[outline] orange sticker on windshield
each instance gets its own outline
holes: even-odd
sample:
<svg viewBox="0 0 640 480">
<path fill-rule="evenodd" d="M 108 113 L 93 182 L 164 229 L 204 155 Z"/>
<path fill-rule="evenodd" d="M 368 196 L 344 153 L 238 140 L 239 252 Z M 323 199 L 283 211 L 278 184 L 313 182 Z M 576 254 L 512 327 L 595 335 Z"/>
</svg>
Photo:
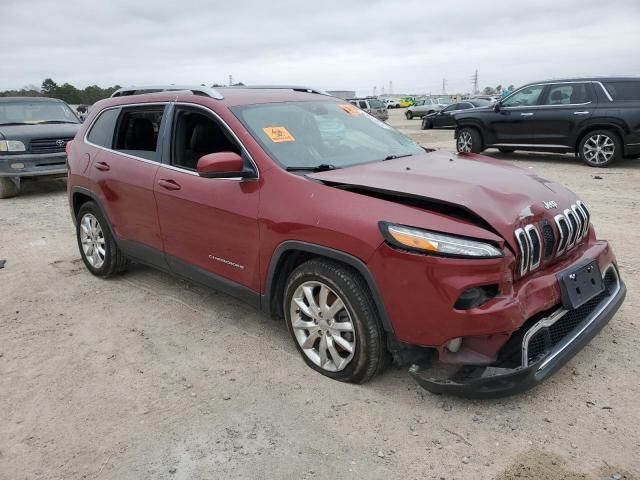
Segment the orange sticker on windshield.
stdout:
<svg viewBox="0 0 640 480">
<path fill-rule="evenodd" d="M 347 103 L 348 104 L 339 104 L 339 107 L 344 111 L 350 115 L 355 116 L 360 115 L 364 112 L 351 104 Z"/>
<path fill-rule="evenodd" d="M 295 139 L 289 131 L 285 127 L 281 126 L 275 127 L 266 127 L 262 129 L 265 133 L 274 143 L 289 142 L 295 141 Z"/>
</svg>

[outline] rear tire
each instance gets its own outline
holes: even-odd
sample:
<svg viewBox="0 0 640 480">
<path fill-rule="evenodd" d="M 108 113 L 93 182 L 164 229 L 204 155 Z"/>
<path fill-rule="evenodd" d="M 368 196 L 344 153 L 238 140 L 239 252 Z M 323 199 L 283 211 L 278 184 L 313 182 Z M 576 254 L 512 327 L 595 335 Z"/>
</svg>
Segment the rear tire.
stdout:
<svg viewBox="0 0 640 480">
<path fill-rule="evenodd" d="M 618 160 L 622 157 L 622 152 L 623 146 L 619 136 L 612 132 L 607 130 L 596 130 L 587 134 L 581 139 L 578 149 L 578 157 L 587 164 L 593 167 L 603 168 Z"/>
<path fill-rule="evenodd" d="M 0 177 L 0 199 L 12 198 L 18 195 L 20 191 L 20 177 Z"/>
<path fill-rule="evenodd" d="M 365 282 L 354 270 L 337 262 L 326 259 L 312 259 L 297 267 L 290 275 L 286 282 L 283 305 L 287 327 L 299 352 L 308 366 L 327 377 L 343 382 L 362 383 L 369 381 L 388 364 L 390 357 L 385 345 L 385 334 L 376 309 Z"/>
<path fill-rule="evenodd" d="M 78 211 L 76 225 L 76 236 L 82 260 L 89 271 L 96 276 L 107 277 L 120 273 L 126 269 L 128 261 L 118 246 L 107 222 L 96 203 L 90 201 L 83 204 Z"/>
<path fill-rule="evenodd" d="M 412 120 L 413 118 L 413 113 L 410 111 L 406 111 L 405 115 L 407 119 L 408 120 Z"/>
<path fill-rule="evenodd" d="M 459 153 L 479 153 L 483 150 L 482 145 L 482 139 L 479 132 L 474 128 L 465 127 L 459 130 L 456 142 L 456 148 Z"/>
</svg>

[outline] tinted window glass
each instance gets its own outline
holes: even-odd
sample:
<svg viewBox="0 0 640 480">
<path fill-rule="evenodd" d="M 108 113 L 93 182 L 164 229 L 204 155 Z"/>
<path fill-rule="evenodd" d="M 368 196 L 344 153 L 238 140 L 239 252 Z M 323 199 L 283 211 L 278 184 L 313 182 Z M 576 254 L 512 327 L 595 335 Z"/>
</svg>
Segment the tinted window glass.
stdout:
<svg viewBox="0 0 640 480">
<path fill-rule="evenodd" d="M 359 106 L 361 109 L 365 109 L 365 111 L 368 107 L 366 102 L 364 101 L 359 101 Z"/>
<path fill-rule="evenodd" d="M 102 112 L 94 123 L 87 137 L 88 141 L 96 145 L 107 148 L 111 148 L 113 141 L 113 131 L 116 119 L 118 115 L 119 109 L 112 109 Z"/>
<path fill-rule="evenodd" d="M 158 136 L 162 119 L 164 112 L 164 107 L 145 107 L 143 108 L 131 108 L 123 109 L 117 121 L 115 139 L 114 149 L 149 159 L 155 159 L 158 145 Z"/>
<path fill-rule="evenodd" d="M 577 84 L 561 84 L 553 85 L 549 88 L 545 104 L 550 105 L 561 105 L 589 103 L 592 99 L 590 85 L 583 83 Z"/>
<path fill-rule="evenodd" d="M 537 85 L 535 86 L 527 87 L 517 92 L 511 96 L 503 102 L 503 106 L 507 107 L 511 107 L 528 106 L 537 105 L 540 95 L 544 87 L 541 85 Z"/>
<path fill-rule="evenodd" d="M 444 108 L 443 112 L 450 112 L 454 110 L 456 110 L 456 104 L 452 104 Z"/>
<path fill-rule="evenodd" d="M 604 85 L 614 101 L 640 101 L 640 81 L 624 81 L 620 82 L 603 82 Z"/>
<path fill-rule="evenodd" d="M 212 118 L 204 114 L 188 109 L 178 108 L 175 114 L 172 139 L 171 160 L 172 165 L 189 170 L 196 170 L 198 160 L 205 155 L 218 152 L 232 152 L 240 154 L 240 148 L 225 128 Z"/>
</svg>

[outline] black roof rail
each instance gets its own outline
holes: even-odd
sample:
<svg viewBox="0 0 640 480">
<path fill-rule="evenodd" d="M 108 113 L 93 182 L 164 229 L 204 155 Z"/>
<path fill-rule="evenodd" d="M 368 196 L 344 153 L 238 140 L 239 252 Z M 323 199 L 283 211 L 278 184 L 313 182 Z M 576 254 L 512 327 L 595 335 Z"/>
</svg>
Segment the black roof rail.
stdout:
<svg viewBox="0 0 640 480">
<path fill-rule="evenodd" d="M 199 95 L 204 95 L 221 101 L 224 97 L 218 90 L 205 86 L 183 85 L 155 85 L 153 86 L 134 86 L 121 88 L 114 92 L 110 97 L 115 97 L 137 95 L 149 93 L 175 91 L 190 91 L 194 94 Z"/>
</svg>

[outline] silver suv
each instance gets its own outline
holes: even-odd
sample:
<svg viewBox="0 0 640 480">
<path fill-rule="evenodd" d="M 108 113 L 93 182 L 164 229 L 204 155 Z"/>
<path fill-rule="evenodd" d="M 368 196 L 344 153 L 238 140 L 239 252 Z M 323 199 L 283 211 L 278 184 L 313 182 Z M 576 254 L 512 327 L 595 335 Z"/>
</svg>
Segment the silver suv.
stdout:
<svg viewBox="0 0 640 480">
<path fill-rule="evenodd" d="M 370 97 L 360 98 L 347 99 L 348 102 L 356 106 L 365 111 L 379 120 L 384 121 L 388 120 L 388 112 L 387 108 L 384 103 L 376 98 Z"/>
<path fill-rule="evenodd" d="M 444 98 L 425 98 L 417 100 L 415 104 L 409 107 L 405 113 L 406 118 L 410 120 L 417 116 L 419 118 L 442 110 L 450 104 Z"/>
</svg>

